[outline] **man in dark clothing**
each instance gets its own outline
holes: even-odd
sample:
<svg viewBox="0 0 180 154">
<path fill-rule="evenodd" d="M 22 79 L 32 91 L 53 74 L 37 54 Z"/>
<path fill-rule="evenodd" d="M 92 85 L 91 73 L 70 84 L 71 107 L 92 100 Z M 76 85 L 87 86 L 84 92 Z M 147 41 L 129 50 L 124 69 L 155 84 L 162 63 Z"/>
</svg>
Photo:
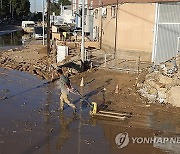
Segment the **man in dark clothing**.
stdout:
<svg viewBox="0 0 180 154">
<path fill-rule="evenodd" d="M 68 97 L 69 93 L 70 90 L 72 89 L 70 80 L 69 79 L 67 76 L 64 76 L 63 72 L 60 68 L 58 71 L 58 73 L 60 76 L 59 80 L 57 82 L 58 86 L 61 90 L 60 101 L 60 110 L 64 111 L 63 110 L 64 104 L 65 103 L 71 107 L 72 109 L 73 107 L 73 111 L 76 112 L 76 108 L 74 104 L 71 103 Z"/>
</svg>

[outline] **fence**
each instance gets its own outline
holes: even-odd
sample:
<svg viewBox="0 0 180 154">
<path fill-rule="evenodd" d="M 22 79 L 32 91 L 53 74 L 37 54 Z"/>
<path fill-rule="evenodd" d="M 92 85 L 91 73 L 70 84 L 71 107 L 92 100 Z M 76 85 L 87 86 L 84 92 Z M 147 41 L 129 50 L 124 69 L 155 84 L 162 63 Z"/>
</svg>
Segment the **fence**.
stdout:
<svg viewBox="0 0 180 154">
<path fill-rule="evenodd" d="M 131 60 L 121 59 L 121 58 L 117 56 L 115 59 L 114 54 L 110 53 L 105 53 L 99 50 L 99 51 L 96 50 L 86 51 L 86 56 L 87 60 L 92 62 L 93 64 L 93 66 L 103 68 L 119 70 L 119 71 L 126 72 L 138 73 L 142 71 L 145 67 L 146 68 L 150 66 L 150 64 L 149 62 L 141 61 L 140 56 L 135 60 Z"/>
</svg>

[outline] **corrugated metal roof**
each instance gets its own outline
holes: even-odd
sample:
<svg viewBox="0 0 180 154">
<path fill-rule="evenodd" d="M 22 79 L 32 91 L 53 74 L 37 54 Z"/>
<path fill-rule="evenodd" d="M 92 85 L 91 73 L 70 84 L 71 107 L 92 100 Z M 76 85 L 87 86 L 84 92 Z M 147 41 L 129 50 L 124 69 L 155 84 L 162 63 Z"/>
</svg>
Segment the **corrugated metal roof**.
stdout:
<svg viewBox="0 0 180 154">
<path fill-rule="evenodd" d="M 93 7 L 97 7 L 103 5 L 117 4 L 117 2 L 120 3 L 148 3 L 163 2 L 180 2 L 180 0 L 88 0 L 90 5 L 91 1 L 93 1 Z"/>
</svg>

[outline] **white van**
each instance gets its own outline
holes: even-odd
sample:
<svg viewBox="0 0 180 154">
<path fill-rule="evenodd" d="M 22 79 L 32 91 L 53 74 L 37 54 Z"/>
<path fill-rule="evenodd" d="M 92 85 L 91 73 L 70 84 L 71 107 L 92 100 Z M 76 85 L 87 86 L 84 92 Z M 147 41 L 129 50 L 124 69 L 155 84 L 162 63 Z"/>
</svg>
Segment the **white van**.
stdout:
<svg viewBox="0 0 180 154">
<path fill-rule="evenodd" d="M 25 33 L 33 33 L 34 29 L 35 23 L 34 21 L 22 21 L 22 28 Z"/>
</svg>

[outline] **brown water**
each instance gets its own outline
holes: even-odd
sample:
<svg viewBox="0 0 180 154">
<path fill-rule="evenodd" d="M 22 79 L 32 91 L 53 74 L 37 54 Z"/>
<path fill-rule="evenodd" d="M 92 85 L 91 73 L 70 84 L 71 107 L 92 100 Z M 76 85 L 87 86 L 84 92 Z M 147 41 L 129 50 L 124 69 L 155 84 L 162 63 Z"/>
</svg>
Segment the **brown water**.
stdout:
<svg viewBox="0 0 180 154">
<path fill-rule="evenodd" d="M 113 153 L 136 154 L 149 154 L 172 153 L 180 153 L 179 145 L 172 146 L 170 145 L 142 144 L 133 144 L 131 139 L 129 145 L 123 148 L 118 148 L 115 142 L 116 134 L 127 132 L 130 137 L 144 137 L 163 136 L 170 135 L 166 132 L 175 132 L 173 123 L 167 120 L 160 123 L 157 122 L 158 114 L 150 113 L 148 117 L 141 117 L 142 121 L 134 121 L 132 117 L 124 121 L 116 121 L 104 119 L 91 119 L 89 116 L 89 108 L 82 104 L 81 99 L 77 96 L 72 94 L 70 97 L 77 107 L 78 109 L 77 114 L 73 116 L 72 109 L 66 106 L 63 114 L 58 111 L 59 105 L 59 91 L 56 86 L 56 84 L 52 84 L 41 86 L 47 81 L 42 81 L 31 75 L 17 71 L 0 69 L 0 154 L 30 154 L 34 153 L 53 154 L 59 153 L 70 154 L 109 154 Z M 89 84 L 84 90 L 80 89 L 81 93 L 84 94 L 93 93 L 92 88 Z M 144 127 L 140 127 L 141 124 Z"/>
<path fill-rule="evenodd" d="M 0 36 L 0 46 L 17 46 L 22 45 L 22 40 L 23 32 L 21 31 L 16 31 L 14 32 L 8 33 Z"/>
</svg>

